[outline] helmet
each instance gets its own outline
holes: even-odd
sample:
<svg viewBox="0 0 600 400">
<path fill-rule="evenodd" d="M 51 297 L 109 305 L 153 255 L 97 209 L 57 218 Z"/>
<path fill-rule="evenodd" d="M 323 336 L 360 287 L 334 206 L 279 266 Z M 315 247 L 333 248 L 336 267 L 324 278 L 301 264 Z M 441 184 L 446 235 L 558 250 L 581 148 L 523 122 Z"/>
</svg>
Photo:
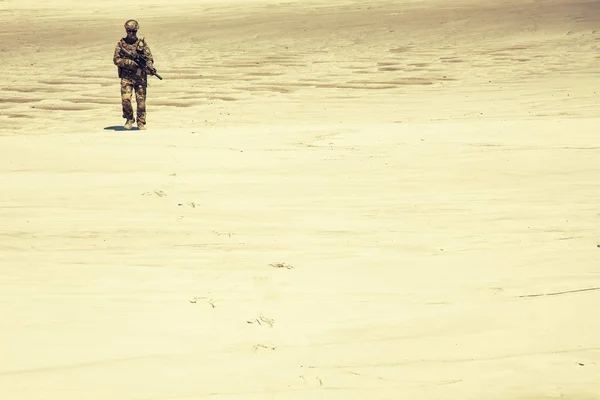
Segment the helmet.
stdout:
<svg viewBox="0 0 600 400">
<path fill-rule="evenodd" d="M 132 19 L 127 21 L 126 21 L 124 25 L 125 29 L 134 30 L 139 30 L 139 26 L 138 22 Z"/>
</svg>

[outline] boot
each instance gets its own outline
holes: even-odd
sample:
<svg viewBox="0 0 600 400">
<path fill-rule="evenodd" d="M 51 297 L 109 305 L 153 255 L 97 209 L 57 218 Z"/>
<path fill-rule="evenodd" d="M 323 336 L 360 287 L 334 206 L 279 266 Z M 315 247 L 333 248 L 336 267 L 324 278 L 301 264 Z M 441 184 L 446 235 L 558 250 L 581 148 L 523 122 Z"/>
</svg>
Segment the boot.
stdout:
<svg viewBox="0 0 600 400">
<path fill-rule="evenodd" d="M 146 130 L 146 126 L 145 123 L 139 122 L 139 120 L 137 125 L 139 130 Z"/>
<path fill-rule="evenodd" d="M 127 120 L 124 126 L 125 129 L 128 130 L 132 129 L 133 125 L 133 123 L 136 121 L 133 119 L 127 119 Z"/>
</svg>

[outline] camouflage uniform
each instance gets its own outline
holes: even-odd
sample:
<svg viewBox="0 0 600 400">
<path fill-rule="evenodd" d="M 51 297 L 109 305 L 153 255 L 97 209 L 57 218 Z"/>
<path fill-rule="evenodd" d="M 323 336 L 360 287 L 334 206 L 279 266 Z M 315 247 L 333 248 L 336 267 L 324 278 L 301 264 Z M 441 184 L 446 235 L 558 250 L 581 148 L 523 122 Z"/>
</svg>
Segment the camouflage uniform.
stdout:
<svg viewBox="0 0 600 400">
<path fill-rule="evenodd" d="M 152 54 L 145 40 L 137 38 L 136 34 L 139 24 L 133 20 L 128 20 L 125 25 L 128 35 L 117 43 L 114 53 L 113 62 L 118 68 L 118 75 L 121 80 L 121 93 L 123 116 L 127 121 L 125 125 L 125 129 L 130 129 L 135 120 L 131 101 L 133 92 L 135 92 L 137 107 L 137 121 L 139 129 L 145 129 L 146 119 L 146 111 L 147 73 L 146 69 L 140 67 L 132 60 L 122 55 L 119 49 L 124 48 L 131 53 L 138 53 L 144 55 L 148 61 L 147 66 L 153 68 L 153 59 Z"/>
</svg>

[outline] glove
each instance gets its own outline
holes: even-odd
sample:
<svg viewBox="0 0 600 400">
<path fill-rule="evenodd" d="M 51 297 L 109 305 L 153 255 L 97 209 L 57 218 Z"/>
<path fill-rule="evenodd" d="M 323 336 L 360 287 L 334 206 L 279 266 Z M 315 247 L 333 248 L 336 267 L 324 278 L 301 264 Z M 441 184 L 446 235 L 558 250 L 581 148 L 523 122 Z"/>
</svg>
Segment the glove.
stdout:
<svg viewBox="0 0 600 400">
<path fill-rule="evenodd" d="M 146 67 L 146 69 L 150 74 L 154 74 L 156 73 L 156 69 L 154 68 L 152 63 L 148 63 Z"/>
<path fill-rule="evenodd" d="M 115 64 L 119 67 L 131 70 L 134 70 L 138 68 L 138 65 L 132 60 L 124 57 L 122 58 L 117 58 Z"/>
<path fill-rule="evenodd" d="M 136 69 L 139 67 L 137 63 L 134 61 L 130 59 L 126 58 L 124 58 L 122 62 L 124 67 L 131 69 Z"/>
</svg>

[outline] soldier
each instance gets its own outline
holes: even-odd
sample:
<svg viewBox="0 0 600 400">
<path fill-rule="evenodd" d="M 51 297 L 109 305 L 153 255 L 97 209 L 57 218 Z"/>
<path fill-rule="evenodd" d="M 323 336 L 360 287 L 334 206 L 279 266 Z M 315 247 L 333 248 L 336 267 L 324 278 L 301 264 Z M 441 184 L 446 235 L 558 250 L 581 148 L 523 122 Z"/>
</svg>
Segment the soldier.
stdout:
<svg viewBox="0 0 600 400">
<path fill-rule="evenodd" d="M 137 32 L 139 28 L 138 22 L 134 20 L 127 20 L 124 25 L 127 35 L 118 42 L 115 49 L 113 60 L 114 64 L 118 67 L 118 75 L 121 80 L 121 93 L 123 116 L 126 120 L 124 128 L 130 130 L 135 122 L 131 100 L 133 91 L 135 91 L 137 107 L 137 125 L 139 130 L 144 130 L 146 123 L 146 99 L 148 72 L 154 71 L 152 54 L 145 40 L 137 38 Z M 147 60 L 147 64 L 146 68 L 141 67 L 133 60 L 124 56 L 120 50 L 123 48 L 133 54 L 137 53 L 145 56 Z"/>
</svg>

